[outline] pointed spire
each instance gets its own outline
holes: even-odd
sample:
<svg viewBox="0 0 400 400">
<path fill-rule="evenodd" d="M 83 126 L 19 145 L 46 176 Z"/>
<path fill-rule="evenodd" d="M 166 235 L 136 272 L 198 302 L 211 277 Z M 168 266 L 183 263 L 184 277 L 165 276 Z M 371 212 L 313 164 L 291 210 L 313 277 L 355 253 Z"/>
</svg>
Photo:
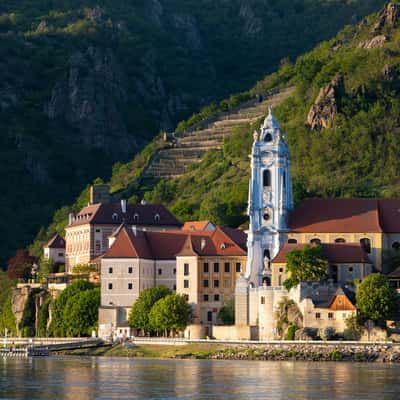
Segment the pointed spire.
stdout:
<svg viewBox="0 0 400 400">
<path fill-rule="evenodd" d="M 268 115 L 264 120 L 263 129 L 279 130 L 280 128 L 278 123 L 274 116 L 272 106 L 269 106 L 269 110 Z"/>
</svg>

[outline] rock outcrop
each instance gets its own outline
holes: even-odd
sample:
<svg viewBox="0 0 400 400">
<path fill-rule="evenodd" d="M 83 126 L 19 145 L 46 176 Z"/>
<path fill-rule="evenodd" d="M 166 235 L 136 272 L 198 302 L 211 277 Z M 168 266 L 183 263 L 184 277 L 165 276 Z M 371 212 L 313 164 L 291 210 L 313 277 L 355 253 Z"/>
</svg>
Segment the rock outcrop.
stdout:
<svg viewBox="0 0 400 400">
<path fill-rule="evenodd" d="M 381 12 L 378 17 L 378 19 L 376 23 L 373 28 L 373 32 L 377 33 L 381 31 L 385 26 L 393 26 L 399 20 L 400 16 L 400 6 L 399 4 L 391 3 L 391 2 L 387 4 L 387 5 Z"/>
<path fill-rule="evenodd" d="M 338 112 L 338 106 L 337 101 L 339 93 L 344 88 L 344 80 L 342 75 L 338 75 L 326 86 L 320 89 L 319 95 L 309 111 L 307 118 L 307 125 L 313 130 L 318 130 L 331 127 Z"/>
<path fill-rule="evenodd" d="M 367 49 L 371 49 L 383 47 L 383 46 L 387 41 L 387 37 L 384 35 L 377 35 L 371 39 L 360 42 L 359 47 L 360 48 Z"/>
<path fill-rule="evenodd" d="M 132 151 L 136 146 L 135 139 L 128 134 L 121 108 L 121 104 L 125 103 L 127 99 L 127 83 L 111 49 L 105 50 L 91 46 L 85 53 L 76 53 L 71 57 L 67 74 L 53 88 L 50 101 L 45 105 L 45 112 L 51 120 L 62 120 L 72 128 L 70 140 L 75 143 L 81 143 L 90 148 L 100 149 L 110 154 Z"/>
<path fill-rule="evenodd" d="M 30 290 L 29 286 L 25 286 L 21 288 L 17 288 L 13 289 L 11 299 L 12 311 L 15 317 L 16 323 L 17 335 L 20 336 L 19 326 L 22 319 L 24 310 L 30 294 Z"/>
</svg>

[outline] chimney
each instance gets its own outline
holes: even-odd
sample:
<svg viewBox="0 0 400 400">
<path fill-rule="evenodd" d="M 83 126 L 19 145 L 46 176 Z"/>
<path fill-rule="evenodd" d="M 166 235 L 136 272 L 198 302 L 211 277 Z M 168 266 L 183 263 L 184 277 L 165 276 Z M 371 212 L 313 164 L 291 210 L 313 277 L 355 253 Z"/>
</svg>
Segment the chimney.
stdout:
<svg viewBox="0 0 400 400">
<path fill-rule="evenodd" d="M 202 238 L 201 241 L 201 250 L 203 250 L 204 249 L 206 245 L 206 241 L 205 238 Z"/>
<path fill-rule="evenodd" d="M 125 199 L 121 199 L 121 210 L 124 215 L 127 211 L 127 200 Z"/>
<path fill-rule="evenodd" d="M 137 228 L 134 224 L 134 226 L 132 226 L 132 230 L 135 237 L 137 236 Z"/>
<path fill-rule="evenodd" d="M 69 213 L 69 225 L 72 225 L 73 221 L 74 223 L 75 217 L 74 213 Z"/>
</svg>

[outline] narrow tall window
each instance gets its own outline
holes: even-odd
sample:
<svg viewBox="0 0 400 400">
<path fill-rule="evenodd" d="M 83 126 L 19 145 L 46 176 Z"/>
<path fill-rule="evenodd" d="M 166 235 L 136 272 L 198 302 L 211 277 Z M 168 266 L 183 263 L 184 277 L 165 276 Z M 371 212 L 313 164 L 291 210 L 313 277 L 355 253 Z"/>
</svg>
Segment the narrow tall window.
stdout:
<svg viewBox="0 0 400 400">
<path fill-rule="evenodd" d="M 264 170 L 263 175 L 263 186 L 266 187 L 271 187 L 271 174 L 270 170 Z"/>
<path fill-rule="evenodd" d="M 188 280 L 184 280 L 184 288 L 189 288 L 189 281 Z"/>
<path fill-rule="evenodd" d="M 230 263 L 225 263 L 224 265 L 224 269 L 225 273 L 229 273 L 230 271 Z"/>
<path fill-rule="evenodd" d="M 209 263 L 204 263 L 203 266 L 203 271 L 204 273 L 208 273 L 209 271 Z"/>
<path fill-rule="evenodd" d="M 371 242 L 369 238 L 362 238 L 360 241 L 360 243 L 365 252 L 370 253 L 371 253 Z"/>
<path fill-rule="evenodd" d="M 184 274 L 185 276 L 189 275 L 189 264 L 185 263 L 184 266 Z"/>
<path fill-rule="evenodd" d="M 219 263 L 214 263 L 214 273 L 218 273 L 219 271 Z"/>
<path fill-rule="evenodd" d="M 239 273 L 241 272 L 241 263 L 236 263 L 236 272 Z"/>
</svg>

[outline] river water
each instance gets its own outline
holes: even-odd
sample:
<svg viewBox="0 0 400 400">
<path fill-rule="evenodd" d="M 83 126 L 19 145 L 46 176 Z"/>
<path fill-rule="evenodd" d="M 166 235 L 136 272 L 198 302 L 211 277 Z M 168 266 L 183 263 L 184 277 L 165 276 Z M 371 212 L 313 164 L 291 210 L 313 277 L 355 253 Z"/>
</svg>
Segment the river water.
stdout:
<svg viewBox="0 0 400 400">
<path fill-rule="evenodd" d="M 269 399 L 323 400 L 344 399 L 391 399 L 400 399 L 400 366 L 394 365 L 355 363 L 333 363 L 237 361 L 187 360 L 167 360 L 81 357 L 39 357 L 31 359 L 22 359 L 0 358 L 0 399 L 67 399 L 76 400 L 99 399 Z"/>
</svg>

